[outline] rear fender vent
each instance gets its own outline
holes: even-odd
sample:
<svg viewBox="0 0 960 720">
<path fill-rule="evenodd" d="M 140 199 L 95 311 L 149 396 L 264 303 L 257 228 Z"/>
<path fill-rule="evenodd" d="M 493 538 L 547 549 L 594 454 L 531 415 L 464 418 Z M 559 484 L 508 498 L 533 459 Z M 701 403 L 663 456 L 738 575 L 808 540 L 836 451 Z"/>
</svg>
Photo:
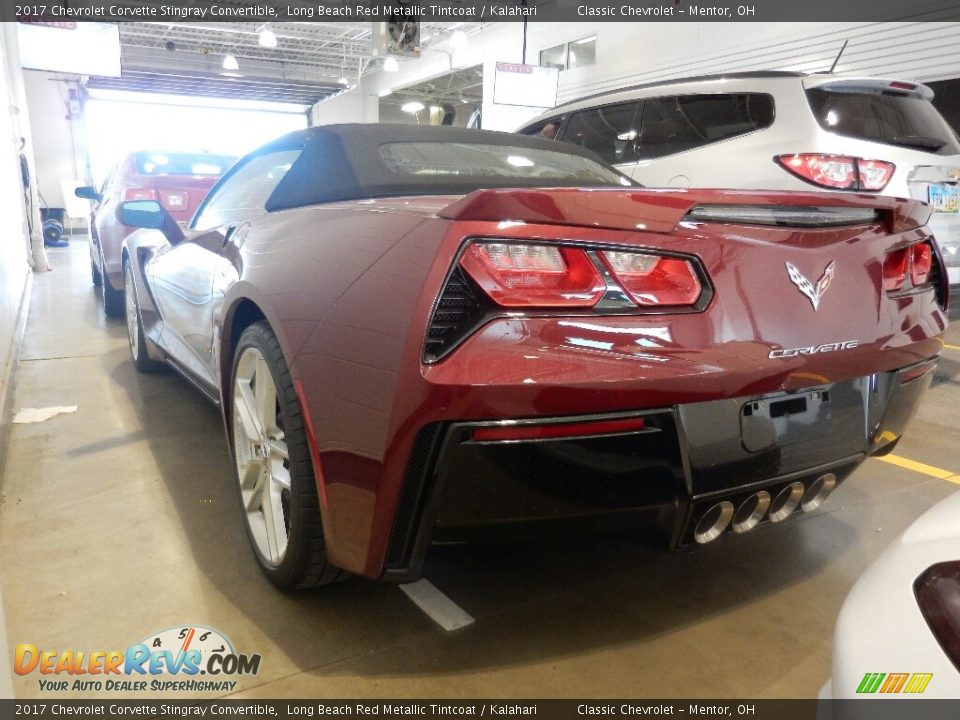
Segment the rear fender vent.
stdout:
<svg viewBox="0 0 960 720">
<path fill-rule="evenodd" d="M 423 357 L 425 364 L 437 362 L 455 348 L 465 337 L 471 333 L 486 314 L 486 309 L 481 297 L 464 274 L 459 265 L 455 265 L 450 274 L 435 307 L 427 332 Z"/>
</svg>

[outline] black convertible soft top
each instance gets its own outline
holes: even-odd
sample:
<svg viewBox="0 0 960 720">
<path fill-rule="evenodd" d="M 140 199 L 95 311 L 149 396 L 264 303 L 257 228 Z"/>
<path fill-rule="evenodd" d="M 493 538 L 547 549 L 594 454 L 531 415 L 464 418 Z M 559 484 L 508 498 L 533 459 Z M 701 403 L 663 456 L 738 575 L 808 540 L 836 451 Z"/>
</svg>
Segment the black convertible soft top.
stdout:
<svg viewBox="0 0 960 720">
<path fill-rule="evenodd" d="M 539 187 L 572 187 L 637 186 L 634 182 L 582 147 L 543 138 L 500 132 L 443 127 L 382 124 L 342 124 L 316 127 L 284 135 L 251 153 L 221 179 L 225 181 L 251 157 L 285 149 L 302 148 L 300 155 L 269 197 L 265 209 L 271 211 L 339 201 L 385 197 L 451 194 L 464 195 L 479 189 Z M 500 168 L 482 164 L 487 159 L 499 162 Z"/>
</svg>

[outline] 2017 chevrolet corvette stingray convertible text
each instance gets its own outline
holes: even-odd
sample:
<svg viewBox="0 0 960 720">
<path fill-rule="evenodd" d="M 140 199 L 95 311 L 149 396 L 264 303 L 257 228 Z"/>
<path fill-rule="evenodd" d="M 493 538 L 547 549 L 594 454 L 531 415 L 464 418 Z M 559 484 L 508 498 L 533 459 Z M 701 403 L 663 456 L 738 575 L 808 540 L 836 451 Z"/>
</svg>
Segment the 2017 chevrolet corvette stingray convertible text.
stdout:
<svg viewBox="0 0 960 720">
<path fill-rule="evenodd" d="M 123 257 L 130 350 L 139 370 L 170 363 L 222 408 L 251 545 L 268 578 L 285 589 L 327 583 L 347 571 L 374 578 L 416 578 L 431 541 L 465 539 L 492 528 L 648 526 L 661 532 L 671 547 L 700 544 L 813 509 L 868 456 L 892 450 L 928 384 L 942 344 L 947 299 L 943 263 L 925 225 L 930 209 L 917 201 L 854 194 L 642 189 L 585 150 L 536 138 L 449 128 L 366 125 L 321 127 L 284 136 L 240 160 L 214 187 L 185 232 L 152 200 L 126 202 L 118 211 L 122 223 L 145 228 L 127 237 Z"/>
</svg>

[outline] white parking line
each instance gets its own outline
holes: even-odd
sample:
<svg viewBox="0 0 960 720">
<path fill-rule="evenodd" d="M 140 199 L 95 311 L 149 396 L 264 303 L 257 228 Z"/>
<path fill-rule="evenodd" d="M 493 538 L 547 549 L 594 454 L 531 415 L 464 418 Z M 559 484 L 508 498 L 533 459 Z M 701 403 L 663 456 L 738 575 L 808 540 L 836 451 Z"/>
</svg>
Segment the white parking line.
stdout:
<svg viewBox="0 0 960 720">
<path fill-rule="evenodd" d="M 445 630 L 449 632 L 474 623 L 474 618 L 456 604 L 427 580 L 422 579 L 413 583 L 401 585 L 401 589 L 420 609 Z"/>
</svg>

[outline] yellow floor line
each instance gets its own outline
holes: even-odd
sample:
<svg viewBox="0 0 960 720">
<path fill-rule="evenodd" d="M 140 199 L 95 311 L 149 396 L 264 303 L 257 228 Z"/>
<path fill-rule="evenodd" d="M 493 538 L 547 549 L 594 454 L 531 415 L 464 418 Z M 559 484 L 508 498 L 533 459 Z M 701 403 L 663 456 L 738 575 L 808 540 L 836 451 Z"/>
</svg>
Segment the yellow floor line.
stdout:
<svg viewBox="0 0 960 720">
<path fill-rule="evenodd" d="M 876 459 L 916 472 L 939 479 L 947 480 L 956 484 L 960 484 L 960 476 L 948 470 L 946 470 L 891 454 Z"/>
<path fill-rule="evenodd" d="M 947 349 L 954 350 L 960 350 L 960 346 L 956 345 L 947 344 L 943 344 L 943 347 Z"/>
</svg>

